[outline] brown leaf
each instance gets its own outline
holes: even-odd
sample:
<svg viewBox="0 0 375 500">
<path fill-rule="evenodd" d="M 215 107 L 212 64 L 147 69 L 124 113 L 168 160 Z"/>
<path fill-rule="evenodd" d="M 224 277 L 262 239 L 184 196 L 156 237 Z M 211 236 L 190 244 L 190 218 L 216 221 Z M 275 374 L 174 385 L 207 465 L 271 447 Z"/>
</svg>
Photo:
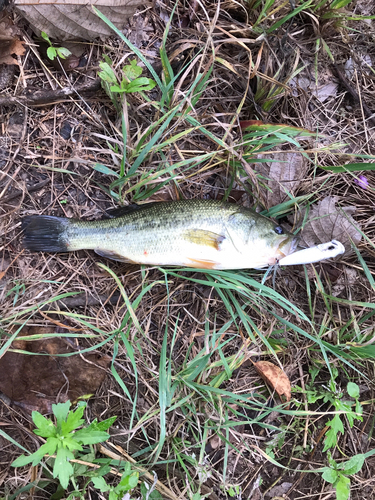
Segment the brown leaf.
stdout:
<svg viewBox="0 0 375 500">
<path fill-rule="evenodd" d="M 289 379 L 283 370 L 277 366 L 270 362 L 266 361 L 260 361 L 253 364 L 258 373 L 277 393 L 280 397 L 284 395 L 288 403 L 291 398 L 291 385 Z"/>
<path fill-rule="evenodd" d="M 305 178 L 308 166 L 307 160 L 302 154 L 295 152 L 285 152 L 277 152 L 266 155 L 258 155 L 258 158 L 269 159 L 273 161 L 258 163 L 256 165 L 256 171 L 266 178 L 261 181 L 271 189 L 262 188 L 262 191 L 267 209 L 289 199 L 288 192 L 292 195 L 295 194 L 302 180 Z"/>
<path fill-rule="evenodd" d="M 146 8 L 149 4 L 141 0 L 61 0 L 41 0 L 37 2 L 34 0 L 15 0 L 14 4 L 17 11 L 27 19 L 37 34 L 42 30 L 50 37 L 62 41 L 71 39 L 78 40 L 93 40 L 98 37 L 105 37 L 113 34 L 113 30 L 99 18 L 93 11 L 92 4 L 113 23 L 117 28 L 122 29 L 129 18 L 133 16 L 138 7 Z"/>
<path fill-rule="evenodd" d="M 357 245 L 361 240 L 362 236 L 358 229 L 355 229 L 359 226 L 350 215 L 355 212 L 355 207 L 343 207 L 337 208 L 336 205 L 338 198 L 329 196 L 312 206 L 308 215 L 308 220 L 301 233 L 301 242 L 308 247 L 336 239 L 342 243 L 347 251 L 351 251 L 351 240 Z"/>
<path fill-rule="evenodd" d="M 109 356 L 103 356 L 93 353 L 81 355 L 70 346 L 66 339 L 57 337 L 31 341 L 23 340 L 16 340 L 10 348 L 27 351 L 31 354 L 7 351 L 0 361 L 0 390 L 15 403 L 28 410 L 35 410 L 45 413 L 51 411 L 51 404 L 58 401 L 75 400 L 81 396 L 94 393 L 104 380 L 106 372 L 111 360 Z M 54 328 L 36 327 L 24 327 L 18 336 L 35 335 L 45 335 L 52 332 Z M 71 356 L 65 357 L 55 356 L 66 353 L 76 353 Z"/>
<path fill-rule="evenodd" d="M 209 439 L 209 443 L 212 449 L 214 450 L 218 448 L 222 443 L 222 441 L 220 437 L 216 434 Z"/>
<path fill-rule="evenodd" d="M 18 61 L 12 55 L 23 55 L 25 52 L 24 42 L 20 41 L 16 35 L 17 33 L 17 28 L 13 24 L 10 18 L 4 15 L 0 18 L 0 65 L 4 64 L 9 65 L 18 65 Z"/>
</svg>

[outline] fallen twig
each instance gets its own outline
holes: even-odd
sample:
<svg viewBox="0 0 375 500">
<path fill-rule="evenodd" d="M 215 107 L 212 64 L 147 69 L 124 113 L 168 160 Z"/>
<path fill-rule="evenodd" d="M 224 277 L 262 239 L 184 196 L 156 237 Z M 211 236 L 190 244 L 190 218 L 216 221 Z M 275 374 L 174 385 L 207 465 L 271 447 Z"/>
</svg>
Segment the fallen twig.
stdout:
<svg viewBox="0 0 375 500">
<path fill-rule="evenodd" d="M 46 179 L 32 186 L 26 188 L 28 193 L 30 193 L 36 191 L 40 189 L 50 182 L 50 179 Z M 23 194 L 23 190 L 17 190 L 12 193 L 6 197 L 1 200 L 2 203 L 6 203 Z"/>
<path fill-rule="evenodd" d="M 101 87 L 101 80 L 98 78 L 92 82 L 78 87 L 66 87 L 61 89 L 51 90 L 41 90 L 35 91 L 27 95 L 10 96 L 0 97 L 0 106 L 7 106 L 17 104 L 28 106 L 35 106 L 53 104 L 60 101 L 64 101 L 73 96 L 77 96 L 83 94 L 88 94 L 97 92 Z"/>
<path fill-rule="evenodd" d="M 342 68 L 335 64 L 333 67 L 340 81 L 347 91 L 348 91 L 355 101 L 361 104 L 364 112 L 367 117 L 372 124 L 375 125 L 375 114 L 359 96 L 358 94 L 350 84 L 344 75 Z"/>
</svg>

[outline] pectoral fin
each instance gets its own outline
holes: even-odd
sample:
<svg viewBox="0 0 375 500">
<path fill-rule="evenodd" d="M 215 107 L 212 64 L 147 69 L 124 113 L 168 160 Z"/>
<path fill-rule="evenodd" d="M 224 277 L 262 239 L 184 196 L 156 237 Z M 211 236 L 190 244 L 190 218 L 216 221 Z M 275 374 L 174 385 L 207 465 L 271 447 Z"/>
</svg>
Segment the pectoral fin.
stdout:
<svg viewBox="0 0 375 500">
<path fill-rule="evenodd" d="M 95 249 L 95 252 L 99 255 L 106 258 L 117 261 L 123 262 L 124 263 L 135 264 L 137 263 L 119 254 L 114 251 L 107 250 Z"/>
<path fill-rule="evenodd" d="M 198 229 L 193 229 L 183 232 L 183 238 L 192 243 L 199 245 L 209 246 L 215 248 L 216 250 L 220 250 L 220 245 L 225 240 L 225 236 L 206 230 Z"/>
</svg>

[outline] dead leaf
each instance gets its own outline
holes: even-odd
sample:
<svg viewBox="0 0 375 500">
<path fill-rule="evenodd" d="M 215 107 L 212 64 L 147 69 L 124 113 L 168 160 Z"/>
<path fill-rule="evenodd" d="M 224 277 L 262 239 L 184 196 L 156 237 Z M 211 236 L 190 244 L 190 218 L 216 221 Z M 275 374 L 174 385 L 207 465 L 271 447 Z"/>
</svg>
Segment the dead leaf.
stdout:
<svg viewBox="0 0 375 500">
<path fill-rule="evenodd" d="M 287 402 L 289 402 L 291 398 L 291 385 L 289 379 L 283 370 L 277 366 L 270 362 L 266 361 L 260 361 L 253 364 L 257 372 L 276 392 L 280 397 L 285 396 Z"/>
<path fill-rule="evenodd" d="M 122 29 L 129 18 L 133 16 L 138 7 L 146 8 L 149 4 L 141 0 L 48 0 L 41 0 L 37 2 L 34 0 L 14 0 L 15 7 L 18 12 L 29 21 L 34 30 L 39 35 L 42 30 L 51 38 L 63 41 L 71 39 L 91 41 L 98 37 L 105 37 L 113 34 L 112 30 L 93 12 L 92 4 L 113 23 L 118 29 Z"/>
<path fill-rule="evenodd" d="M 346 252 L 351 251 L 351 240 L 357 245 L 361 240 L 362 236 L 358 229 L 360 227 L 350 215 L 355 212 L 355 207 L 344 207 L 336 208 L 337 198 L 329 196 L 312 206 L 308 215 L 308 220 L 301 233 L 301 243 L 309 247 L 335 239 L 341 242 L 345 247 Z"/>
<path fill-rule="evenodd" d="M 338 83 L 333 80 L 333 76 L 331 73 L 325 74 L 320 74 L 318 83 L 306 72 L 303 74 L 298 75 L 291 80 L 289 84 L 292 89 L 292 96 L 299 96 L 298 88 L 306 91 L 310 95 L 315 96 L 320 102 L 324 102 L 330 97 L 335 97 L 337 93 L 338 87 Z"/>
<path fill-rule="evenodd" d="M 343 290 L 348 289 L 352 289 L 358 281 L 359 277 L 359 273 L 354 269 L 348 267 L 344 267 L 343 271 L 332 288 L 332 293 L 331 291 L 332 296 L 337 297 L 340 295 Z"/>
<path fill-rule="evenodd" d="M 221 438 L 216 434 L 209 439 L 209 444 L 213 450 L 217 449 L 220 445 L 221 447 L 222 442 Z"/>
<path fill-rule="evenodd" d="M 12 56 L 17 55 L 22 56 L 25 52 L 24 42 L 20 41 L 17 35 L 18 31 L 14 25 L 11 19 L 7 16 L 3 15 L 0 20 L 0 65 L 4 64 L 7 65 L 18 65 L 18 60 Z"/>
<path fill-rule="evenodd" d="M 70 346 L 66 338 L 55 337 L 31 341 L 17 339 L 10 348 L 30 352 L 30 354 L 8 351 L 0 360 L 0 390 L 15 403 L 28 410 L 35 410 L 45 413 L 51 412 L 51 405 L 56 402 L 69 400 L 74 401 L 81 396 L 95 393 L 97 389 L 104 380 L 111 358 L 93 353 L 81 355 Z M 41 335 L 54 332 L 53 328 L 34 326 L 36 327 L 24 327 L 18 336 Z M 71 356 L 63 357 L 55 355 L 75 353 Z"/>
<path fill-rule="evenodd" d="M 268 491 L 267 492 L 265 496 L 267 498 L 275 499 L 287 498 L 283 495 L 287 495 L 286 494 L 293 485 L 293 483 L 288 482 L 284 482 L 280 484 L 275 486 Z"/>
<path fill-rule="evenodd" d="M 277 152 L 265 155 L 257 155 L 257 157 L 265 160 L 269 159 L 273 161 L 257 163 L 255 168 L 258 173 L 266 178 L 261 181 L 267 185 L 269 189 L 265 188 L 261 188 L 266 208 L 270 208 L 289 199 L 288 193 L 295 194 L 301 182 L 305 178 L 308 167 L 308 161 L 301 153 L 287 151 L 285 152 Z"/>
</svg>

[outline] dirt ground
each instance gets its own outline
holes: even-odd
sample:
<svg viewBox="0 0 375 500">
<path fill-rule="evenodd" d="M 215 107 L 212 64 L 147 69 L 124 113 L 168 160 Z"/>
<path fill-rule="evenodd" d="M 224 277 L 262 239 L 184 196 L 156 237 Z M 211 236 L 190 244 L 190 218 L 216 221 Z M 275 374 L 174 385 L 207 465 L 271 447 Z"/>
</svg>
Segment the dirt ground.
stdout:
<svg viewBox="0 0 375 500">
<path fill-rule="evenodd" d="M 12 75 L 5 80 L 8 67 L 0 65 L 3 87 L 0 91 L 0 392 L 0 498 L 52 498 L 57 480 L 46 480 L 41 489 L 20 491 L 34 480 L 46 479 L 43 467 L 12 468 L 10 464 L 21 452 L 15 442 L 33 453 L 43 442 L 33 434 L 32 409 L 50 415 L 52 404 L 89 395 L 86 421 L 117 416 L 107 450 L 97 451 L 97 457 L 108 457 L 113 451 L 155 474 L 173 498 L 246 499 L 336 499 L 335 489 L 316 470 L 329 464 L 324 442 L 334 407 L 329 387 L 333 366 L 335 389 L 345 400 L 348 380 L 357 383 L 364 417 L 353 421 L 342 415 L 343 429 L 330 453 L 338 463 L 374 449 L 374 356 L 372 350 L 375 259 L 375 170 L 344 172 L 323 169 L 351 163 L 372 162 L 375 154 L 375 114 L 374 100 L 375 20 L 352 20 L 350 16 L 375 13 L 375 2 L 353 2 L 339 11 L 340 17 L 323 16 L 330 10 L 304 10 L 267 34 L 266 29 L 291 10 L 289 4 L 274 4 L 275 11 L 255 30 L 261 7 L 256 3 L 225 1 L 219 5 L 215 2 L 179 2 L 166 39 L 166 50 L 174 75 L 171 104 L 181 102 L 200 72 L 209 78 L 191 112 L 181 111 L 159 135 L 154 149 L 144 158 L 136 172 L 121 188 L 115 187 L 124 151 L 121 117 L 98 81 L 99 64 L 107 54 L 117 71 L 134 56 L 116 36 L 85 45 L 80 66 L 68 72 L 59 71 L 31 42 L 36 38 L 27 22 L 15 13 L 11 14 L 27 47 Z M 277 269 L 275 275 L 251 269 L 228 274 L 143 267 L 111 261 L 86 250 L 64 254 L 29 252 L 22 247 L 21 218 L 28 215 L 51 215 L 91 220 L 105 217 L 108 209 L 133 203 L 196 198 L 221 199 L 267 211 L 288 199 L 284 190 L 268 185 L 272 163 L 253 163 L 261 155 L 245 149 L 240 122 L 248 119 L 303 128 L 315 132 L 302 143 L 307 161 L 274 156 L 274 162 L 295 202 L 277 216 L 279 222 L 294 231 L 302 222 L 307 204 L 320 209 L 324 200 L 334 199 L 361 231 L 356 244 L 366 267 L 353 250 L 334 262 Z M 131 19 L 123 32 L 160 76 L 164 73 L 159 52 L 173 4 L 160 1 Z M 162 117 L 160 88 L 126 95 L 127 135 L 125 170 L 129 169 L 143 151 L 138 139 L 149 129 L 154 136 L 164 123 L 152 128 Z M 273 388 L 260 377 L 253 364 L 264 359 L 282 367 L 292 386 L 291 406 L 283 405 Z M 375 498 L 375 459 L 372 455 L 351 478 L 351 499 Z M 166 338 L 165 356 L 170 362 L 173 411 L 166 412 L 162 429 L 160 365 Z M 194 362 L 203 352 L 212 356 L 194 381 L 188 378 Z M 252 289 L 252 280 L 259 284 L 263 281 L 281 300 Z M 274 154 L 289 154 L 296 145 L 287 139 Z M 108 498 L 90 485 L 83 498 Z M 60 93 L 60 86 L 80 90 L 66 97 Z M 216 375 L 231 372 L 222 382 L 213 389 Z M 172 169 L 173 164 L 193 159 L 192 165 Z M 301 312 L 282 306 L 282 297 Z M 337 234 L 326 229 L 327 241 Z M 323 396 L 314 400 L 314 388 Z"/>
</svg>

